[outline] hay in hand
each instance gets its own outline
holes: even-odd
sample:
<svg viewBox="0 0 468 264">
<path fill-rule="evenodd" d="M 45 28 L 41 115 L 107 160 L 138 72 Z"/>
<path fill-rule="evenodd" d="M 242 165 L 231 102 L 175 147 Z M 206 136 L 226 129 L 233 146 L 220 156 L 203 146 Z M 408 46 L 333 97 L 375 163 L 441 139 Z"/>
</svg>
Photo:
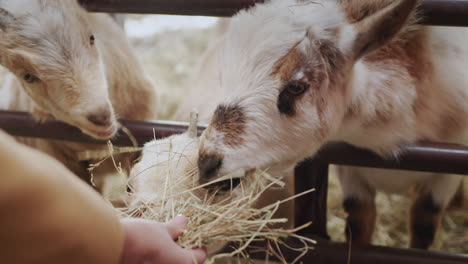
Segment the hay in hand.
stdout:
<svg viewBox="0 0 468 264">
<path fill-rule="evenodd" d="M 229 254 L 213 255 L 210 260 L 213 261 L 219 258 L 241 254 L 249 246 L 252 241 L 269 240 L 276 243 L 280 239 L 295 235 L 296 230 L 289 230 L 273 227 L 287 221 L 287 219 L 277 219 L 272 217 L 282 203 L 287 201 L 281 201 L 263 208 L 255 208 L 255 204 L 264 191 L 282 183 L 277 181 L 273 181 L 263 172 L 254 172 L 256 178 L 262 178 L 262 182 L 254 183 L 256 188 L 247 188 L 242 183 L 231 192 L 225 194 L 217 193 L 212 193 L 199 187 L 195 187 L 186 191 L 150 200 L 140 199 L 137 193 L 132 205 L 119 209 L 123 217 L 136 217 L 163 222 L 167 221 L 178 215 L 184 215 L 188 217 L 186 232 L 178 239 L 177 243 L 185 248 L 207 247 L 212 250 L 218 249 L 228 243 L 234 243 L 238 244 L 238 249 Z M 299 237 L 307 247 L 311 247 L 314 241 Z M 185 185 L 184 181 L 192 181 L 189 175 L 177 183 Z M 167 185 L 166 195 L 171 192 L 169 185 Z M 280 256 L 276 251 L 271 253 Z"/>
<path fill-rule="evenodd" d="M 187 219 L 186 232 L 176 241 L 181 247 L 188 248 L 207 247 L 211 254 L 208 264 L 218 259 L 238 255 L 245 256 L 245 250 L 254 241 L 269 241 L 274 244 L 282 243 L 282 239 L 289 237 L 296 237 L 304 243 L 304 248 L 298 250 L 305 253 L 316 241 L 296 235 L 295 232 L 303 227 L 296 229 L 282 229 L 281 225 L 288 221 L 284 218 L 279 219 L 274 216 L 281 204 L 312 191 L 307 192 L 272 204 L 259 209 L 256 204 L 264 192 L 273 188 L 284 188 L 284 183 L 279 179 L 273 178 L 265 171 L 257 170 L 246 173 L 242 171 L 238 171 L 215 181 L 199 186 L 197 163 L 199 142 L 193 129 L 195 121 L 191 126 L 187 133 L 147 143 L 143 149 L 143 154 L 141 159 L 132 170 L 129 182 L 130 192 L 128 197 L 127 206 L 118 209 L 122 217 L 135 217 L 162 222 L 166 222 L 178 215 L 185 215 Z M 229 243 L 234 243 L 237 247 L 232 253 L 226 254 L 214 253 Z M 271 245 L 268 250 L 270 254 L 282 260 L 281 253 L 276 251 Z M 231 187 L 233 181 L 241 181 L 237 187 Z M 227 190 L 220 190 L 219 185 L 230 186 Z M 283 258 L 282 262 L 287 263 Z"/>
</svg>

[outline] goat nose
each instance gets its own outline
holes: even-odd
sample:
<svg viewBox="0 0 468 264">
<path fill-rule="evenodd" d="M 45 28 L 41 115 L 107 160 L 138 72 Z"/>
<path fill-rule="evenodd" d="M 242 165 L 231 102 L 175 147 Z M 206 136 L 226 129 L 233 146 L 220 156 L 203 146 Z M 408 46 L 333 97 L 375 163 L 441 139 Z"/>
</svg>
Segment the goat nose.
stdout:
<svg viewBox="0 0 468 264">
<path fill-rule="evenodd" d="M 203 184 L 208 182 L 213 178 L 215 177 L 222 164 L 222 157 L 221 157 L 217 155 L 209 154 L 211 155 L 200 155 L 199 159 L 198 160 L 198 165 L 200 176 L 200 183 Z"/>
<path fill-rule="evenodd" d="M 107 127 L 111 126 L 112 122 L 111 121 L 111 115 L 109 110 L 105 110 L 97 113 L 88 115 L 87 118 L 90 122 L 97 126 L 106 127 Z"/>
</svg>

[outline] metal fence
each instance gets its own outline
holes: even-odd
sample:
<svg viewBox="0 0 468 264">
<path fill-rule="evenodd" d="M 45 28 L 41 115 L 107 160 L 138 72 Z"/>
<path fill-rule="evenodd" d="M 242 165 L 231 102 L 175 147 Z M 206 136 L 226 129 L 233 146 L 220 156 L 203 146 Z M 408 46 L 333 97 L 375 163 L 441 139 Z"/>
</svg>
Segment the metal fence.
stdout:
<svg viewBox="0 0 468 264">
<path fill-rule="evenodd" d="M 162 14 L 194 15 L 215 16 L 230 16 L 236 13 L 239 9 L 248 7 L 256 3 L 265 1 L 263 0 L 79 0 L 88 10 L 98 12 L 134 13 L 147 14 L 153 13 Z M 425 0 L 422 4 L 422 10 L 426 18 L 422 22 L 426 24 L 460 26 L 468 26 L 468 21 L 465 16 L 468 12 L 468 2 L 457 0 Z"/>
<path fill-rule="evenodd" d="M 424 171 L 447 173 L 468 174 L 468 147 L 449 144 L 441 144 L 427 143 L 403 146 L 402 155 L 397 159 L 384 159 L 369 151 L 341 143 L 332 143 L 323 147 L 315 157 L 298 165 L 295 172 L 297 194 L 314 187 L 317 191 L 296 200 L 296 226 L 312 221 L 313 225 L 301 232 L 319 240 L 315 249 L 308 252 L 302 259 L 302 263 L 347 263 L 349 244 L 330 242 L 326 229 L 328 170 L 330 164 Z M 263 2 L 254 0 L 79 0 L 89 11 L 104 12 L 172 14 L 192 15 L 229 16 L 241 8 L 249 7 L 256 2 Z M 392 263 L 430 264 L 441 263 L 453 264 L 468 263 L 468 255 L 442 253 L 410 249 L 399 249 L 386 247 L 353 245 L 351 252 L 351 263 L 377 263 L 381 264 Z M 58 121 L 53 121 L 41 124 L 37 123 L 27 113 L 0 111 L 0 128 L 13 135 L 101 144 L 106 142 L 96 141 L 81 133 L 78 129 Z M 468 26 L 468 1 L 425 0 L 421 6 L 426 18 L 422 23 L 434 25 L 457 26 Z M 173 122 L 150 122 L 124 120 L 120 122 L 128 128 L 140 145 L 156 137 L 164 137 L 172 134 L 185 132 L 188 124 Z M 131 140 L 121 132 L 115 139 L 113 143 L 120 146 L 131 145 Z M 300 254 L 283 246 L 283 253 L 287 259 L 292 260 Z M 252 257 L 263 259 L 263 252 L 251 252 Z M 288 244 L 301 246 L 298 241 L 290 240 Z M 203 131 L 204 127 L 199 127 L 199 133 Z"/>
</svg>

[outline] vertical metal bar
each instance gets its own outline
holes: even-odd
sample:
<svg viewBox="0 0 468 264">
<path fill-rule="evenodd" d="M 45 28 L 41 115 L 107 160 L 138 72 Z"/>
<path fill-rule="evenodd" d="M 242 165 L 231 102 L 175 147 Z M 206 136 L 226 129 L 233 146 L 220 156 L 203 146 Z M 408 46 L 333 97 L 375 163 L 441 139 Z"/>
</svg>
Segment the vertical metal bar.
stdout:
<svg viewBox="0 0 468 264">
<path fill-rule="evenodd" d="M 297 198 L 295 204 L 295 223 L 296 227 L 312 222 L 310 226 L 300 232 L 301 234 L 314 235 L 325 239 L 329 239 L 326 226 L 327 222 L 327 206 L 328 184 L 328 172 L 329 164 L 313 159 L 304 161 L 297 165 L 295 172 L 295 192 L 300 193 L 315 187 L 315 191 L 307 195 Z"/>
</svg>

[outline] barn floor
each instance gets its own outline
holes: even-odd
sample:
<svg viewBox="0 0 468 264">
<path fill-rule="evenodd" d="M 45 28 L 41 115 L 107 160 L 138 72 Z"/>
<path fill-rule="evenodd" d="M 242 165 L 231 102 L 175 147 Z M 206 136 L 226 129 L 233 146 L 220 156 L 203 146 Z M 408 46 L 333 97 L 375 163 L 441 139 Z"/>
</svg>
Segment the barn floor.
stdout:
<svg viewBox="0 0 468 264">
<path fill-rule="evenodd" d="M 161 119 L 168 118 L 176 108 L 186 90 L 190 87 L 190 78 L 194 77 L 192 71 L 199 57 L 207 46 L 213 35 L 213 29 L 205 29 L 201 30 L 182 30 L 160 33 L 145 39 L 133 39 L 132 43 L 149 74 L 156 80 L 157 88 L 161 95 Z M 379 221 L 374 238 L 374 244 L 399 247 L 406 247 L 408 240 L 406 229 L 407 225 L 406 217 L 409 206 L 409 200 L 403 196 L 379 194 L 377 204 L 379 212 Z M 444 218 L 439 238 L 432 249 L 455 253 L 468 253 L 468 200 L 462 210 L 452 211 Z M 328 230 L 333 240 L 344 241 L 344 221 L 345 215 L 341 205 L 341 191 L 337 179 L 332 169 L 330 180 L 328 208 Z M 468 192 L 468 179 L 465 183 L 465 188 Z"/>
</svg>

